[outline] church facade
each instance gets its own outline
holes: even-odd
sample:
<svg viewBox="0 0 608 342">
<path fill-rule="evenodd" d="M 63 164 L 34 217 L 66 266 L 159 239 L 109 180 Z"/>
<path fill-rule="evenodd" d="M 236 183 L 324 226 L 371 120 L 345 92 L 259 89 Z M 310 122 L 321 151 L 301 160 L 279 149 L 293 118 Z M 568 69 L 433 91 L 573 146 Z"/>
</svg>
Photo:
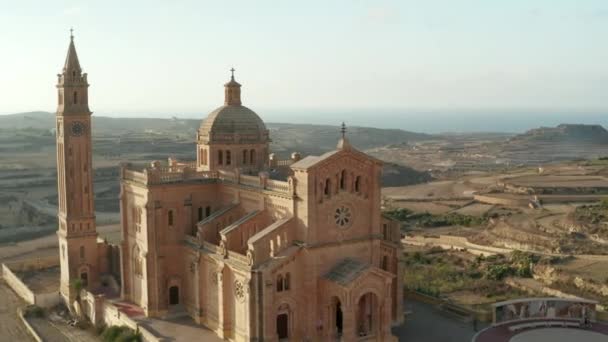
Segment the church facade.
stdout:
<svg viewBox="0 0 608 342">
<path fill-rule="evenodd" d="M 261 117 L 241 103 L 241 85 L 235 81 L 234 70 L 230 81 L 224 85 L 225 102 L 202 121 L 196 135 L 196 162 L 181 162 L 169 158 L 167 163 L 154 162 L 149 165 L 122 164 L 120 200 L 122 236 L 120 247 L 120 299 L 138 306 L 145 316 L 159 318 L 185 314 L 226 340 L 241 341 L 312 341 L 359 340 L 394 341 L 390 327 L 403 321 L 403 276 L 399 224 L 382 215 L 380 185 L 382 163 L 351 146 L 345 133 L 336 132 L 337 148 L 320 156 L 301 157 L 295 152 L 289 160 L 279 160 L 269 151 L 270 135 Z M 59 194 L 59 230 L 61 269 L 61 292 L 68 302 L 74 298 L 72 283 L 77 278 L 89 289 L 103 287 L 102 280 L 111 273 L 110 249 L 98 240 L 95 228 L 91 167 L 92 161 L 91 121 L 86 90 L 88 86 L 86 74 L 82 74 L 72 39 L 63 73 L 59 77 L 59 108 L 57 114 L 57 131 Z"/>
</svg>

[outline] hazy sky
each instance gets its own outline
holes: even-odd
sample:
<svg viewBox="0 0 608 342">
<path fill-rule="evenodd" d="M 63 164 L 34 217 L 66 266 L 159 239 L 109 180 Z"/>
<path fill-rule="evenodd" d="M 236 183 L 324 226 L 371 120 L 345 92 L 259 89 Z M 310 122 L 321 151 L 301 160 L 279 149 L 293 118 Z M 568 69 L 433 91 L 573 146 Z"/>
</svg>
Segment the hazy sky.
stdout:
<svg viewBox="0 0 608 342">
<path fill-rule="evenodd" d="M 63 64 L 69 40 L 69 27 L 74 26 L 77 50 L 83 67 L 89 74 L 91 107 L 94 112 L 104 114 L 190 114 L 203 113 L 223 103 L 223 85 L 229 77 L 228 69 L 234 65 L 238 82 L 243 84 L 243 103 L 257 110 L 304 109 L 438 109 L 442 110 L 486 108 L 501 109 L 553 109 L 587 111 L 608 109 L 608 0 L 508 0 L 292 1 L 61 1 L 0 0 L 0 62 L 3 78 L 0 84 L 0 113 L 39 110 L 54 111 L 56 106 L 55 83 Z"/>
</svg>

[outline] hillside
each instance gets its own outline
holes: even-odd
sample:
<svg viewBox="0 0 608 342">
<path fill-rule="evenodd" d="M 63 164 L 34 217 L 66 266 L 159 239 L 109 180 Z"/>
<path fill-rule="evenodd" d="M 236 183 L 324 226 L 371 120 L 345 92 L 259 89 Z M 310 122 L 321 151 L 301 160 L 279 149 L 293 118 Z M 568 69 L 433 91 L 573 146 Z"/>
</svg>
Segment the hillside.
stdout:
<svg viewBox="0 0 608 342">
<path fill-rule="evenodd" d="M 195 119 L 131 118 L 114 118 L 93 115 L 94 136 L 101 137 L 132 135 L 146 135 L 148 138 L 166 136 L 176 139 L 194 141 L 201 120 Z M 319 154 L 335 148 L 339 135 L 339 126 L 277 123 L 268 123 L 267 127 L 271 132 L 272 142 L 271 147 L 272 151 L 284 157 L 297 150 L 304 155 L 311 154 Z M 430 139 L 434 137 L 426 134 L 410 132 L 396 129 L 380 129 L 361 127 L 349 127 L 348 132 L 351 143 L 358 148 L 363 150 L 395 143 L 405 143 Z M 55 121 L 54 114 L 46 112 L 30 112 L 24 113 L 0 116 L 0 130 L 8 131 L 21 130 L 53 130 Z"/>
<path fill-rule="evenodd" d="M 522 134 L 516 136 L 511 139 L 511 142 L 542 142 L 565 143 L 605 144 L 608 144 L 608 131 L 600 125 L 568 124 L 561 124 L 556 127 L 542 127 L 530 130 Z"/>
</svg>

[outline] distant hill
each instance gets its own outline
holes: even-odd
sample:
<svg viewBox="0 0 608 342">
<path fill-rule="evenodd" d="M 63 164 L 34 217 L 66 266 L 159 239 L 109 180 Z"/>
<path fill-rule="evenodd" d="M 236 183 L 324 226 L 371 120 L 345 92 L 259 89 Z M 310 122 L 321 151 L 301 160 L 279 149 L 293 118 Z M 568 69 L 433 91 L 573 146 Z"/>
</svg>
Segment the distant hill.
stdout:
<svg viewBox="0 0 608 342">
<path fill-rule="evenodd" d="M 575 143 L 596 144 L 608 144 L 608 131 L 600 125 L 568 124 L 561 124 L 556 127 L 542 127 L 530 130 L 522 134 L 516 136 L 510 139 L 510 142 L 531 142 L 554 143 L 567 143 L 571 144 Z"/>
<path fill-rule="evenodd" d="M 267 123 L 273 141 L 271 145 L 272 151 L 284 157 L 292 152 L 297 151 L 303 154 L 318 154 L 335 149 L 340 134 L 338 126 L 277 123 Z M 201 120 L 196 119 L 126 118 L 106 117 L 93 115 L 93 123 L 94 135 L 98 137 L 106 136 L 127 135 L 133 133 L 155 135 L 160 136 L 165 135 L 194 141 Z M 361 127 L 348 127 L 348 135 L 352 145 L 362 150 L 392 144 L 399 144 L 417 141 L 432 139 L 432 135 L 410 132 L 397 129 L 381 129 Z M 29 112 L 25 113 L 6 115 L 0 115 L 0 129 L 10 130 L 29 129 L 52 130 L 55 125 L 55 118 L 53 113 L 45 112 Z"/>
</svg>

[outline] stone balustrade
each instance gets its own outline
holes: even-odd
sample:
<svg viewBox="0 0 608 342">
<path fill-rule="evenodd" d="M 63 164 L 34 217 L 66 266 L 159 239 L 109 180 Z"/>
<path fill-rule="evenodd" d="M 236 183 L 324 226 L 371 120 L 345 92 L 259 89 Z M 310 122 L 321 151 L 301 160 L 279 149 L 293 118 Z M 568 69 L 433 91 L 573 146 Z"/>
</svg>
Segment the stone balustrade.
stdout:
<svg viewBox="0 0 608 342">
<path fill-rule="evenodd" d="M 223 182 L 233 183 L 266 190 L 288 194 L 293 194 L 292 185 L 288 182 L 269 179 L 266 173 L 261 173 L 257 176 L 243 175 L 236 169 L 233 171 L 222 170 L 216 171 L 199 171 L 188 165 L 196 163 L 180 163 L 170 167 L 157 165 L 159 163 L 153 163 L 151 167 L 136 168 L 129 164 L 123 164 L 120 179 L 144 185 L 157 185 L 174 183 L 195 180 L 219 180 Z"/>
</svg>

